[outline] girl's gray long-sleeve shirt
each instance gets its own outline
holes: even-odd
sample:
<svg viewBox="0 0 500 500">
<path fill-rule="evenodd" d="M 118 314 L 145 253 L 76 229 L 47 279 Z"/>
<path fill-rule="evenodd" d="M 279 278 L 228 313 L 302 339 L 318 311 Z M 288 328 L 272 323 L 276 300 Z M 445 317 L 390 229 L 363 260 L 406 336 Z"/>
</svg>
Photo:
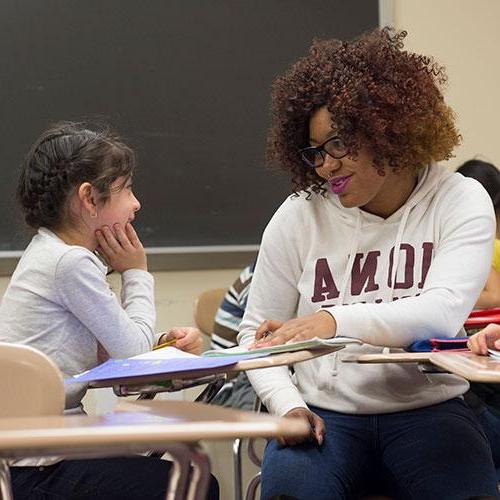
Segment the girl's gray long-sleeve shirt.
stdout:
<svg viewBox="0 0 500 500">
<path fill-rule="evenodd" d="M 112 358 L 123 358 L 136 355 L 151 349 L 155 341 L 154 279 L 150 273 L 137 269 L 126 270 L 122 275 L 121 304 L 106 280 L 106 266 L 90 251 L 84 247 L 68 245 L 46 228 L 41 228 L 33 238 L 20 260 L 0 305 L 0 341 L 29 345 L 45 353 L 57 364 L 66 378 L 94 367 L 98 364 L 97 351 L 99 341 Z M 81 400 L 86 391 L 86 384 L 70 384 L 65 387 L 66 393 L 66 410 L 82 411 Z"/>
</svg>

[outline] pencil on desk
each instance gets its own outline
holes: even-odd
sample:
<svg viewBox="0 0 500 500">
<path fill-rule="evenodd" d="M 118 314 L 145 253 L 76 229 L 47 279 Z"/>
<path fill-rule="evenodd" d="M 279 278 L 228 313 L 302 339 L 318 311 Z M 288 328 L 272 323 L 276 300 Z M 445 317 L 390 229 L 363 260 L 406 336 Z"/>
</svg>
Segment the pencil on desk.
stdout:
<svg viewBox="0 0 500 500">
<path fill-rule="evenodd" d="M 155 350 L 166 347 L 170 346 L 174 346 L 176 343 L 176 338 L 174 338 L 167 341 L 157 345 L 158 346 L 153 347 L 153 350 Z"/>
</svg>

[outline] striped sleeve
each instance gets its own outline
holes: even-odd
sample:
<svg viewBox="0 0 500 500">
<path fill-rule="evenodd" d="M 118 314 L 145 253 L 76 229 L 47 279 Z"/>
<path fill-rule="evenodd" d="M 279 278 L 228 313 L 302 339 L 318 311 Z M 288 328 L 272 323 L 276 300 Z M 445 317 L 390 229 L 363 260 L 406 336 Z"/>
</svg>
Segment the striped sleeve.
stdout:
<svg viewBox="0 0 500 500">
<path fill-rule="evenodd" d="M 216 314 L 214 326 L 214 331 L 211 337 L 211 349 L 223 349 L 237 345 L 237 337 L 239 326 L 244 314 L 251 282 L 254 270 L 255 264 L 253 264 L 244 269 L 225 295 L 223 301 Z"/>
</svg>

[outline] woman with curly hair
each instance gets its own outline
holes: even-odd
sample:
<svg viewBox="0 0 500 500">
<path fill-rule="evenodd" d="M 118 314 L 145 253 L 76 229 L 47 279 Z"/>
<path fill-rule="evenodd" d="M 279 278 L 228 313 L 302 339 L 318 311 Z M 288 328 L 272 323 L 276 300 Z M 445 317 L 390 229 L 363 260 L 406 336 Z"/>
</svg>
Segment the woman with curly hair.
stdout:
<svg viewBox="0 0 500 500">
<path fill-rule="evenodd" d="M 314 41 L 310 53 L 274 82 L 272 98 L 273 124 L 269 138 L 269 160 L 290 173 L 294 192 L 274 214 L 264 233 L 239 340 L 241 344 L 264 346 L 314 338 L 355 337 L 364 343 L 297 365 L 292 379 L 285 367 L 248 373 L 259 396 L 271 413 L 307 419 L 312 429 L 308 443 L 295 440 L 271 441 L 265 451 L 262 473 L 262 499 L 280 496 L 307 499 L 355 498 L 380 486 L 398 498 L 462 499 L 496 494 L 496 479 L 490 448 L 478 421 L 462 397 L 469 383 L 453 374 L 421 374 L 416 364 L 359 365 L 342 361 L 351 355 L 404 349 L 416 340 L 439 336 L 456 337 L 485 283 L 491 258 L 495 221 L 490 199 L 480 184 L 439 167 L 435 162 L 450 158 L 460 139 L 451 109 L 445 104 L 441 91 L 446 73 L 431 58 L 403 51 L 405 33 L 387 29 L 373 31 L 347 43 L 335 40 Z"/>
</svg>

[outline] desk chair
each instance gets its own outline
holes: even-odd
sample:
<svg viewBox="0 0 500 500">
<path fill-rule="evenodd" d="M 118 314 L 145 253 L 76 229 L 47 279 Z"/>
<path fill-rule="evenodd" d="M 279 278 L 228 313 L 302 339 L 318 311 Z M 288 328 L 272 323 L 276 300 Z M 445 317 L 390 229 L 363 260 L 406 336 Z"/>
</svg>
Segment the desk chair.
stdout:
<svg viewBox="0 0 500 500">
<path fill-rule="evenodd" d="M 0 407 L 0 418 L 14 418 L 32 416 L 47 416 L 62 415 L 65 403 L 65 396 L 62 376 L 57 366 L 44 354 L 28 346 L 0 342 L 0 392 L 2 403 Z M 0 459 L 0 495 L 3 500 L 12 498 L 9 467 L 6 461 Z"/>
<path fill-rule="evenodd" d="M 2 402 L 0 406 L 0 423 L 11 422 L 23 417 L 67 418 L 63 416 L 65 405 L 65 395 L 63 377 L 57 365 L 43 353 L 29 346 L 0 342 L 0 395 Z M 210 470 L 206 457 L 198 452 L 195 446 L 172 443 L 165 448 L 175 461 L 169 479 L 169 498 L 182 498 L 189 487 L 189 498 L 203 497 L 208 485 Z M 8 459 L 0 457 L 0 500 L 13 500 Z M 90 454 L 91 458 L 102 456 L 116 456 L 116 451 L 106 449 Z M 189 485 L 188 473 L 182 472 L 188 470 L 190 460 L 193 465 L 195 480 Z M 140 448 L 141 452 L 147 451 Z"/>
<path fill-rule="evenodd" d="M 210 289 L 203 292 L 195 299 L 193 311 L 195 323 L 202 332 L 210 338 L 214 330 L 215 318 L 217 312 L 228 289 L 220 288 Z M 242 459 L 241 454 L 242 444 L 242 439 L 238 438 L 234 440 L 232 448 L 233 458 L 233 470 L 234 496 L 235 500 L 242 500 Z M 251 481 L 249 487 L 254 493 L 259 483 L 259 477 L 255 477 Z M 249 453 L 251 461 L 260 467 L 261 463 L 256 456 Z M 250 444 L 253 440 L 250 440 L 249 447 L 254 445 Z"/>
<path fill-rule="evenodd" d="M 221 288 L 214 289 L 210 289 L 203 292 L 195 299 L 194 306 L 194 319 L 197 326 L 203 333 L 209 337 L 212 335 L 214 327 L 214 322 L 217 311 L 223 300 L 227 289 Z"/>
<path fill-rule="evenodd" d="M 54 362 L 41 352 L 28 346 L 0 342 L 0 393 L 2 397 L 2 405 L 0 405 L 0 418 L 11 417 L 61 415 L 63 413 L 65 402 L 65 396 L 62 375 Z"/>
</svg>

